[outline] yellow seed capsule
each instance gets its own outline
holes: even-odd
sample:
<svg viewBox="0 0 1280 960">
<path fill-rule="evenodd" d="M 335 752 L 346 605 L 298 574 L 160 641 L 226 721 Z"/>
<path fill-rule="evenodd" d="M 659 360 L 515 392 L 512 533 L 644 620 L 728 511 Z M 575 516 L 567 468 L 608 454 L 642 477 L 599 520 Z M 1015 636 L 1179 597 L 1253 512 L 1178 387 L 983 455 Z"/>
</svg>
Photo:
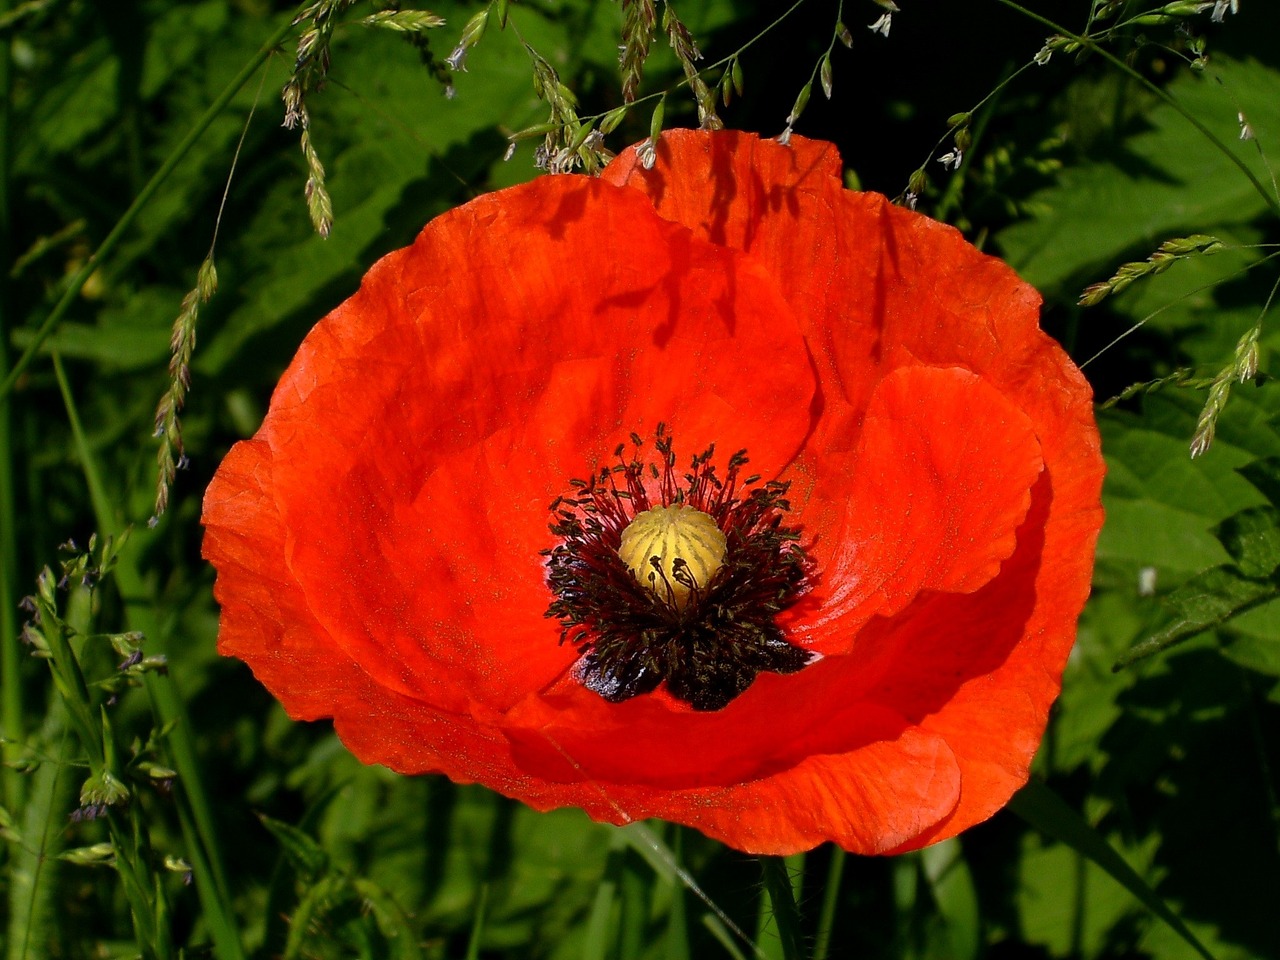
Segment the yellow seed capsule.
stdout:
<svg viewBox="0 0 1280 960">
<path fill-rule="evenodd" d="M 656 506 L 637 515 L 622 533 L 618 554 L 637 581 L 649 587 L 662 599 L 672 603 L 681 611 L 687 606 L 692 591 L 705 589 L 722 565 L 727 549 L 726 538 L 710 515 L 688 505 Z M 654 557 L 658 558 L 661 576 L 651 561 Z"/>
</svg>

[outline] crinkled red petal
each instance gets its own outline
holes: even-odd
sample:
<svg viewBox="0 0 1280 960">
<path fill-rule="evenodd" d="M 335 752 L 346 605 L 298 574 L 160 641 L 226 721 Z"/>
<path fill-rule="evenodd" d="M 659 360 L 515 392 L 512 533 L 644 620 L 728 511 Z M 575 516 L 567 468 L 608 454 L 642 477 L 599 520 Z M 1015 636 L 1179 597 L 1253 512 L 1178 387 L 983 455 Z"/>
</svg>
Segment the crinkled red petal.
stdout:
<svg viewBox="0 0 1280 960">
<path fill-rule="evenodd" d="M 791 626 L 797 640 L 828 654 L 853 653 L 857 630 L 872 614 L 887 618 L 906 608 L 921 591 L 970 592 L 991 580 L 1016 547 L 1016 531 L 1030 504 L 1030 489 L 1043 467 L 1039 443 L 1028 417 L 978 375 L 961 367 L 898 367 L 879 381 L 864 415 L 855 449 L 805 460 L 815 462 L 811 493 L 803 505 L 801 518 L 816 537 L 814 551 L 823 563 L 818 589 L 820 608 Z"/>
<path fill-rule="evenodd" d="M 811 426 L 812 371 L 789 310 L 764 276 L 734 252 L 701 242 L 658 218 L 641 198 L 584 178 L 560 178 L 482 198 L 432 223 L 412 247 L 386 257 L 369 272 L 360 292 L 312 331 L 280 385 L 260 436 L 272 449 L 275 496 L 290 538 L 286 558 L 313 614 L 341 650 L 389 690 L 461 713 L 474 701 L 497 710 L 557 679 L 575 659 L 573 648 L 559 645 L 559 625 L 544 616 L 549 600 L 540 550 L 552 546 L 549 504 L 577 478 L 613 461 L 616 446 L 667 422 L 687 456 L 714 440 L 729 449 L 746 447 L 760 468 L 775 473 L 796 454 Z"/>
<path fill-rule="evenodd" d="M 342 739 L 361 758 L 407 773 L 438 770 L 461 782 L 482 782 L 544 809 L 567 805 L 580 806 L 599 819 L 620 824 L 656 815 L 685 822 L 744 850 L 781 853 L 833 839 L 852 849 L 883 852 L 914 837 L 953 810 L 959 794 L 959 771 L 942 738 L 911 726 L 874 702 L 819 723 L 795 709 L 781 720 L 804 730 L 814 751 L 792 775 L 755 783 L 707 782 L 704 770 L 682 788 L 644 783 L 585 780 L 575 768 L 577 744 L 566 736 L 569 714 L 551 714 L 544 736 L 528 736 L 542 758 L 514 757 L 522 748 L 499 732 L 497 717 L 485 723 L 470 715 L 455 715 L 388 690 L 339 652 L 310 613 L 296 583 L 285 574 L 285 533 L 269 493 L 272 455 L 263 443 L 240 443 L 225 460 L 204 507 L 211 522 L 205 544 L 206 557 L 219 569 L 215 593 L 223 606 L 219 650 L 249 661 L 259 679 L 282 698 L 290 713 L 301 720 L 333 716 Z M 619 712 L 592 694 L 576 720 L 600 724 L 600 737 L 617 743 L 635 734 L 635 713 Z M 717 735 L 740 752 L 743 748 L 742 725 L 720 723 Z M 859 749 L 833 754 L 821 753 L 824 736 L 860 743 Z M 617 706 L 644 708 L 644 700 Z"/>
<path fill-rule="evenodd" d="M 625 153 L 604 176 L 627 189 L 574 177 L 548 179 L 478 200 L 428 225 L 414 246 L 376 264 L 358 294 L 312 331 L 281 383 L 259 436 L 235 448 L 205 497 L 206 554 L 219 569 L 220 649 L 245 659 L 294 716 L 334 716 L 341 737 L 362 760 L 483 783 L 540 808 L 572 804 L 613 823 L 654 815 L 689 824 L 744 850 L 785 854 L 830 839 L 862 853 L 907 849 L 953 834 L 997 809 L 1026 777 L 1089 581 L 1101 471 L 1087 385 L 1036 324 L 1037 297 L 1003 265 L 972 250 L 953 230 L 842 188 L 834 149 L 795 138 L 791 150 L 743 134 L 664 134 L 656 169 L 645 172 Z M 724 453 L 745 446 L 764 475 L 787 477 L 818 567 L 818 588 L 787 616 L 792 637 L 825 656 L 797 675 L 765 675 L 723 711 L 698 714 L 660 693 L 610 705 L 571 679 L 573 651 L 558 645 L 541 563 L 550 500 L 607 458 L 632 430 L 647 436 L 659 420 L 671 424 L 683 457 L 714 441 Z"/>
<path fill-rule="evenodd" d="M 819 370 L 821 417 L 794 475 L 814 490 L 805 528 L 839 545 L 825 584 L 833 602 L 794 628 L 819 650 L 848 650 L 850 661 L 874 663 L 879 700 L 945 739 L 960 765 L 963 790 L 956 810 L 899 849 L 908 849 L 949 836 L 993 814 L 1023 782 L 1044 728 L 1089 587 L 1094 547 L 1101 524 L 1100 488 L 1104 470 L 1088 384 L 1057 345 L 1037 328 L 1039 297 L 1005 265 L 974 250 L 952 229 L 872 196 L 841 189 L 839 160 L 832 146 L 795 137 L 789 147 L 737 132 L 717 136 L 675 130 L 662 136 L 654 169 L 644 171 L 632 149 L 619 156 L 603 177 L 646 193 L 660 213 L 708 240 L 744 251 L 776 277 L 784 297 L 796 311 Z M 968 536 L 979 529 L 937 531 L 932 556 L 922 556 L 911 512 L 930 478 L 912 479 L 882 457 L 910 441 L 882 425 L 880 392 L 893 378 L 931 368 L 957 368 L 975 375 L 1005 402 L 988 408 L 984 426 L 970 432 L 944 411 L 924 445 L 972 441 L 994 460 L 1020 461 L 1027 469 L 1015 480 L 979 472 L 971 489 L 966 470 L 947 479 L 940 494 L 966 518 L 981 516 L 983 482 L 1004 499 L 990 535 Z M 882 529 L 861 520 L 871 510 L 861 498 L 883 472 Z M 857 561 L 859 550 L 904 563 L 905 581 Z M 1026 428 L 1034 436 L 1044 473 L 1029 470 Z M 952 582 L 930 582 L 925 567 L 941 572 Z M 914 401 L 927 408 L 928 393 Z"/>
</svg>

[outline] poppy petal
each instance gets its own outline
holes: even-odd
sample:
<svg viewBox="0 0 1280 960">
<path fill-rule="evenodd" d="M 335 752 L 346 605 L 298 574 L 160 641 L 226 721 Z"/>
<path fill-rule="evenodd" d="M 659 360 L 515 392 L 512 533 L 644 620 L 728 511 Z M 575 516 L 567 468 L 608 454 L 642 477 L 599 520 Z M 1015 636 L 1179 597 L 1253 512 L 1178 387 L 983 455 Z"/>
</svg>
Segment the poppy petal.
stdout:
<svg viewBox="0 0 1280 960">
<path fill-rule="evenodd" d="M 270 452 L 264 442 L 253 440 L 238 444 L 224 460 L 205 498 L 206 533 L 203 554 L 220 572 L 213 592 L 222 606 L 218 649 L 225 655 L 238 656 L 252 664 L 256 675 L 270 690 L 289 689 L 297 682 L 287 705 L 291 716 L 301 719 L 326 718 L 356 671 L 352 663 L 330 656 L 317 639 L 324 635 L 309 613 L 284 561 L 286 533 L 272 498 Z"/>
<path fill-rule="evenodd" d="M 905 727 L 890 713 L 878 714 L 869 707 L 860 712 L 860 721 L 868 730 L 883 725 L 887 731 L 897 728 L 896 736 L 872 741 L 847 754 L 810 756 L 783 775 L 724 788 L 675 793 L 649 809 L 647 814 L 690 825 L 737 848 L 762 853 L 785 855 L 809 849 L 829 839 L 849 850 L 867 854 L 882 853 L 906 845 L 946 817 L 955 806 L 962 787 L 959 767 L 946 741 L 919 728 Z"/>
<path fill-rule="evenodd" d="M 549 759 L 514 761 L 499 730 L 470 716 L 455 716 L 381 687 L 330 643 L 322 626 L 308 615 L 305 597 L 287 574 L 270 578 L 268 570 L 286 571 L 284 537 L 269 535 L 273 507 L 262 486 L 270 477 L 270 452 L 258 441 L 239 444 L 226 460 L 206 498 L 205 512 L 217 518 L 207 528 L 206 555 L 219 569 L 216 592 L 224 607 L 219 651 L 248 659 L 260 680 L 271 689 L 289 691 L 284 705 L 297 720 L 335 716 L 339 735 L 358 756 L 402 772 L 443 771 L 459 782 L 481 782 L 544 809 L 567 805 L 581 806 L 599 819 L 620 823 L 655 816 L 688 823 L 737 846 L 764 852 L 795 852 L 832 837 L 849 848 L 875 852 L 908 840 L 947 816 L 959 800 L 959 771 L 942 738 L 914 729 L 885 709 L 869 703 L 854 711 L 854 724 L 828 723 L 860 746 L 844 754 L 815 754 L 782 775 L 753 782 L 656 791 L 651 784 L 615 784 L 593 780 L 562 783 L 565 768 L 580 761 L 557 743 L 561 731 L 549 730 L 535 742 L 554 755 Z M 602 741 L 619 743 L 608 728 L 600 730 Z M 615 706 L 593 697 L 606 713 Z"/>
<path fill-rule="evenodd" d="M 794 624 L 796 640 L 825 653 L 847 652 L 861 623 L 874 614 L 888 617 L 904 608 L 921 590 L 969 593 L 993 578 L 1016 545 L 1016 531 L 1030 505 L 1030 488 L 1044 466 L 1030 419 L 979 377 L 964 368 L 901 367 L 880 381 L 869 403 L 856 449 L 848 456 L 826 459 L 802 516 L 820 540 L 814 552 L 823 560 L 822 580 L 818 587 L 821 611 Z"/>
<path fill-rule="evenodd" d="M 371 270 L 359 294 L 315 328 L 282 380 L 262 434 L 271 447 L 280 514 L 291 532 L 287 558 L 316 617 L 350 657 L 390 690 L 461 712 L 473 698 L 501 705 L 517 691 L 553 682 L 575 658 L 545 614 L 548 602 L 539 550 L 551 545 L 548 505 L 577 477 L 611 461 L 616 444 L 665 420 L 692 453 L 711 442 L 748 449 L 755 463 L 775 472 L 795 454 L 810 428 L 811 364 L 788 311 L 765 276 L 734 252 L 700 242 L 658 218 L 641 198 L 583 178 L 563 178 L 509 191 L 500 204 L 485 197 L 432 223 L 410 249 L 391 255 Z"/>
<path fill-rule="evenodd" d="M 739 786 L 719 795 L 689 798 L 690 806 L 664 815 L 679 822 L 686 822 L 734 846 L 759 852 L 788 855 L 830 840 L 851 851 L 874 855 L 910 845 L 952 811 L 962 790 L 961 770 L 946 740 L 920 729 L 907 727 L 896 739 L 872 742 L 849 754 L 811 756 L 784 776 Z M 864 720 L 874 716 L 866 710 Z"/>
<path fill-rule="evenodd" d="M 362 760 L 484 783 L 540 809 L 573 804 L 611 823 L 662 815 L 754 852 L 791 853 L 830 838 L 856 852 L 904 851 L 951 835 L 993 813 L 1026 778 L 1089 585 L 1102 469 L 1087 383 L 1037 324 L 1038 296 L 1005 266 L 973 249 L 952 229 L 841 186 L 835 148 L 794 137 L 790 148 L 743 134 L 664 133 L 651 172 L 625 151 L 600 179 L 555 177 L 479 199 L 429 224 L 414 245 L 377 263 L 357 294 L 310 333 L 282 380 L 260 434 L 234 449 L 205 496 L 206 554 L 219 569 L 220 650 L 245 658 L 295 717 L 333 716 L 340 736 Z M 552 546 L 547 507 L 576 478 L 608 465 L 617 444 L 667 422 L 686 457 L 716 442 L 725 453 L 745 446 L 762 475 L 791 481 L 792 516 L 813 544 L 817 586 L 783 617 L 791 638 L 824 655 L 795 675 L 764 674 L 722 710 L 698 713 L 660 689 L 625 703 L 606 703 L 573 677 L 574 649 L 560 644 L 540 552 Z"/>
<path fill-rule="evenodd" d="M 886 203 L 881 197 L 842 190 L 838 155 L 830 145 L 794 137 L 789 147 L 737 132 L 713 138 L 678 130 L 663 134 L 654 168 L 646 171 L 631 150 L 623 152 L 604 174 L 607 180 L 646 193 L 660 213 L 710 240 L 743 250 L 778 277 L 780 291 L 797 312 L 819 372 L 821 420 L 808 448 L 830 477 L 856 475 L 862 418 L 883 379 L 901 367 L 959 367 L 976 374 L 1028 419 L 1045 469 L 1035 483 L 1032 508 L 1017 534 L 1019 549 L 990 584 L 976 593 L 952 597 L 923 595 L 899 616 L 868 622 L 853 649 L 873 647 L 892 636 L 901 655 L 882 662 L 899 684 L 933 679 L 951 696 L 919 721 L 948 738 L 966 782 L 960 803 L 948 820 L 901 849 L 909 849 L 953 835 L 992 814 L 1024 782 L 1075 635 L 1075 623 L 1088 593 L 1096 538 L 1102 522 L 1100 495 L 1104 467 L 1088 383 L 1056 344 L 1038 329 L 1039 296 L 1004 264 L 973 249 L 951 228 Z M 989 624 L 994 617 L 1006 627 L 1004 640 L 984 646 L 981 628 L 956 633 L 965 623 Z M 896 684 L 881 691 L 882 700 L 913 714 L 912 697 Z M 806 511 L 806 526 L 830 531 L 835 512 Z M 823 482 L 801 463 L 797 482 L 816 489 Z M 1009 616 L 1011 598 L 1034 605 L 1023 617 Z M 806 250 L 813 266 L 795 270 L 794 250 Z M 973 664 L 984 664 L 988 672 L 970 676 Z M 956 674 L 957 658 L 970 665 Z"/>
</svg>

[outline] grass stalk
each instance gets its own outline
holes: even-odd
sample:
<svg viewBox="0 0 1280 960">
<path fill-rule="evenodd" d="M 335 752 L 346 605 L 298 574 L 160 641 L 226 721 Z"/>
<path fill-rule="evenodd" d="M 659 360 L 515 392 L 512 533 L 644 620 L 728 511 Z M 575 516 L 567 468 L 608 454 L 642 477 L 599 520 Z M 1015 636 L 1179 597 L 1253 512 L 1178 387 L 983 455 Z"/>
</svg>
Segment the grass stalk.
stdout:
<svg viewBox="0 0 1280 960">
<path fill-rule="evenodd" d="M 845 850 L 833 844 L 818 922 L 813 954 L 814 960 L 827 960 L 834 928 L 841 884 L 847 856 Z"/>
<path fill-rule="evenodd" d="M 7 398 L 15 384 L 46 340 L 58 326 L 86 282 L 113 251 L 139 214 L 153 198 L 189 151 L 240 90 L 294 28 L 294 19 L 290 18 L 276 29 L 256 54 L 236 75 L 207 109 L 168 156 L 82 267 L 68 280 L 62 295 L 0 384 L 0 399 Z"/>
<path fill-rule="evenodd" d="M 183 703 L 170 676 L 149 674 L 145 680 L 154 711 L 162 725 L 175 720 L 166 741 L 170 759 L 180 778 L 173 794 L 205 919 L 219 960 L 243 960 L 243 951 L 230 905 L 231 899 L 219 847 L 212 808 L 202 784 L 195 745 Z M 49 335 L 54 331 L 88 278 L 97 270 L 185 155 L 295 26 L 295 17 L 281 24 L 210 105 L 158 169 L 85 264 L 69 280 L 62 295 L 13 367 L 1 366 L 0 404 L 6 404 L 13 387 Z M 116 581 L 125 603 L 127 626 L 146 635 L 154 652 L 162 652 L 162 635 L 146 584 L 133 562 L 134 553 L 127 551 L 121 556 L 115 570 Z M 79 422 L 64 371 L 55 356 L 56 371 L 89 489 L 98 529 L 104 535 L 121 533 L 124 527 L 115 514 Z M 20 718 L 20 698 L 10 695 L 6 685 L 5 707 Z M 17 661 L 17 636 L 4 650 Z M 6 664 L 5 681 L 17 676 Z"/>
<path fill-rule="evenodd" d="M 480 886 L 473 916 L 466 954 L 466 960 L 479 960 L 485 926 L 490 886 L 485 883 Z"/>
<path fill-rule="evenodd" d="M 1040 23 L 1061 36 L 1080 44 L 1083 48 L 1100 56 L 1124 75 L 1129 77 L 1176 111 L 1194 128 L 1241 171 L 1264 201 L 1273 214 L 1280 218 L 1280 199 L 1268 189 L 1237 153 L 1232 150 L 1200 120 L 1164 89 L 1151 81 L 1137 70 L 1108 50 L 1090 36 L 1073 33 L 1051 19 L 1033 11 L 1012 0 L 995 0 L 999 3 Z"/>
<path fill-rule="evenodd" d="M 0 700 L 4 704 L 0 711 L 0 758 L 5 762 L 0 789 L 6 809 L 17 812 L 23 805 L 24 783 L 18 771 L 7 765 L 19 756 L 24 733 L 22 688 L 20 681 L 22 659 L 19 641 L 16 605 L 19 591 L 14 473 L 14 455 L 11 407 L 7 396 L 0 396 Z M 8 339 L 12 324 L 7 265 L 11 262 L 9 188 L 11 44 L 0 44 L 0 261 L 5 267 L 0 273 L 0 378 L 9 374 Z M 0 0 L 0 16 L 8 11 L 12 0 Z"/>
<path fill-rule="evenodd" d="M 195 746 L 185 708 L 170 675 L 150 673 L 143 680 L 159 724 L 174 723 L 165 741 L 173 767 L 179 775 L 173 794 L 198 895 L 218 960 L 243 960 L 244 954 L 233 913 L 210 803 L 203 787 Z M 55 350 L 52 361 L 95 514 L 95 521 L 100 535 L 120 536 L 125 527 L 116 517 L 102 480 L 100 470 L 85 436 L 63 364 Z M 147 639 L 151 653 L 164 653 L 159 621 L 149 589 L 133 560 L 137 552 L 137 543 L 120 553 L 113 574 L 125 605 L 127 628 L 142 633 Z"/>
<path fill-rule="evenodd" d="M 664 935 L 664 956 L 670 960 L 690 960 L 692 955 L 687 902 L 685 894 L 687 886 L 678 881 L 684 878 L 680 877 L 672 886 L 670 909 L 668 913 Z M 671 862 L 679 865 L 683 856 L 683 835 L 679 826 L 671 826 L 671 842 L 668 847 Z"/>
<path fill-rule="evenodd" d="M 780 942 L 783 960 L 803 960 L 804 954 L 800 913 L 797 904 L 787 859 L 776 856 L 765 856 L 760 858 L 764 885 L 772 910 L 772 916 Z"/>
<path fill-rule="evenodd" d="M 4 960 L 28 960 L 49 955 L 55 926 L 56 874 L 62 865 L 57 858 L 62 846 L 62 828 L 75 800 L 74 782 L 66 774 L 66 764 L 71 760 L 72 738 L 66 727 L 66 712 L 60 697 L 54 695 L 37 739 L 52 751 L 30 777 L 27 804 L 20 819 L 21 843 L 10 845 L 13 855 L 8 864 L 8 931 Z"/>
</svg>

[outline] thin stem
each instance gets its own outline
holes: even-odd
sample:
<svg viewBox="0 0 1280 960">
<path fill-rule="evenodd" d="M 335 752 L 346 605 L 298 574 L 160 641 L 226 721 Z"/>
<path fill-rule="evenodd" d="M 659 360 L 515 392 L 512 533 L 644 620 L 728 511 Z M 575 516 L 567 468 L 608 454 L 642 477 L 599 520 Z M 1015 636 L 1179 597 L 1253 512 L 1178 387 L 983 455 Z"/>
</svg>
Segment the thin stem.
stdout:
<svg viewBox="0 0 1280 960">
<path fill-rule="evenodd" d="M 243 953 L 230 907 L 230 894 L 220 856 L 211 804 L 203 787 L 194 742 L 183 703 L 170 676 L 149 674 L 145 681 L 156 714 L 164 725 L 173 721 L 166 743 L 180 782 L 174 796 L 177 804 L 189 804 L 190 816 L 183 810 L 180 817 L 184 838 L 195 876 L 197 890 L 219 960 L 241 960 Z M 208 108 L 148 182 L 84 266 L 71 278 L 62 296 L 12 370 L 0 369 L 5 375 L 0 388 L 0 402 L 6 401 L 13 387 L 42 344 L 60 322 L 87 279 L 110 254 L 136 218 L 185 155 L 295 26 L 293 18 L 281 24 Z M 161 640 L 158 619 L 145 601 L 149 594 L 144 581 L 127 552 L 116 565 L 115 576 L 126 605 L 128 626 L 146 635 L 155 647 Z M 102 534 L 118 533 L 122 526 L 117 521 L 81 432 L 81 450 L 98 526 Z M 19 709 L 20 699 L 9 696 L 6 688 L 6 709 Z"/>
<path fill-rule="evenodd" d="M 73 726 L 96 769 L 102 767 L 105 760 L 101 738 L 98 734 L 91 697 L 77 657 L 71 647 L 66 633 L 58 623 L 49 623 L 46 629 L 46 637 L 50 643 L 53 655 L 51 664 Z M 76 447 L 82 460 L 82 465 L 95 509 L 104 498 L 100 477 L 90 456 L 87 443 L 65 370 L 59 354 L 56 350 L 51 353 L 52 364 Z"/>
<path fill-rule="evenodd" d="M 752 947 L 752 941 L 736 922 L 704 891 L 690 872 L 681 864 L 678 846 L 668 846 L 658 833 L 645 824 L 632 822 L 622 829 L 633 842 L 634 848 L 664 875 L 668 873 L 679 880 L 676 897 L 681 886 L 696 896 L 728 931 L 742 943 Z M 578 768 L 576 761 L 544 731 L 544 735 L 551 744 L 569 763 Z M 674 835 L 677 845 L 682 837 L 676 829 Z M 626 816 L 619 806 L 616 811 L 621 815 Z M 766 956 L 756 949 L 757 956 Z"/>
<path fill-rule="evenodd" d="M 147 869 L 147 844 L 139 842 L 136 826 L 136 811 L 121 812 L 113 809 L 107 812 L 106 817 L 115 855 L 114 867 L 121 880 L 121 886 L 129 905 L 135 933 L 135 939 L 144 960 L 167 960 L 171 953 L 168 931 L 158 926 L 155 915 L 164 895 L 157 878 Z"/>
<path fill-rule="evenodd" d="M 164 891 L 159 878 L 151 867 L 150 842 L 139 815 L 136 798 L 129 800 L 126 811 L 106 810 L 106 816 L 114 854 L 114 866 L 130 909 L 137 946 L 144 960 L 166 960 L 172 953 Z M 43 612 L 44 634 L 52 653 L 50 662 L 58 691 L 83 749 L 89 756 L 89 768 L 98 776 L 118 776 L 105 713 L 96 710 L 76 655 L 69 642 L 65 626 L 48 612 Z M 56 377 L 66 405 L 68 418 L 91 492 L 91 498 L 97 501 L 102 494 L 60 356 L 55 352 L 52 359 Z"/>
<path fill-rule="evenodd" d="M 833 31 L 824 54 L 815 61 L 807 82 L 808 89 L 812 90 L 812 86 L 816 82 L 821 83 L 820 75 L 824 62 L 829 62 L 839 36 L 839 32 L 833 29 Z M 836 26 L 843 26 L 843 0 L 839 0 L 837 7 Z M 788 130 L 791 123 L 798 119 L 798 117 L 788 118 Z M 824 95 L 830 96 L 824 88 Z"/>
<path fill-rule="evenodd" d="M 196 882 L 196 887 L 218 960 L 242 960 L 243 952 L 230 906 L 229 890 L 222 865 L 212 813 L 199 773 L 199 767 L 186 709 L 169 674 L 147 673 L 144 682 L 160 724 L 172 726 L 166 742 L 173 765 L 179 776 L 174 792 L 175 803 L 179 805 L 181 828 Z M 94 509 L 96 525 L 101 535 L 119 536 L 125 528 L 116 518 L 101 478 L 101 473 L 84 433 L 60 356 L 53 351 L 53 364 Z M 113 574 L 126 608 L 127 627 L 143 634 L 155 652 L 163 652 L 159 623 L 147 585 L 134 564 L 135 549 L 120 552 Z M 181 806 L 188 802 L 191 816 Z"/>
<path fill-rule="evenodd" d="M 801 960 L 804 956 L 799 913 L 786 860 L 776 856 L 763 856 L 761 860 L 764 886 L 772 907 L 772 915 L 781 944 L 783 960 Z"/>
<path fill-rule="evenodd" d="M 277 28 L 254 57 L 241 69 L 164 161 L 87 261 L 71 278 L 57 303 L 33 336 L 31 341 L 0 384 L 0 398 L 6 397 L 45 341 L 61 321 L 85 283 L 115 248 L 139 214 L 153 198 L 165 181 L 207 129 L 295 26 L 292 18 Z"/>
<path fill-rule="evenodd" d="M 1029 61 L 1009 74 L 967 111 L 975 120 L 971 126 L 973 137 L 968 151 L 975 154 L 990 117 L 990 112 L 979 113 L 985 106 L 996 98 L 1014 81 L 1033 65 L 1035 61 Z M 958 167 L 948 182 L 947 188 L 932 214 L 937 219 L 945 221 L 952 208 L 957 204 L 964 179 L 964 174 Z M 954 126 L 949 129 L 933 148 L 922 167 L 931 162 L 937 153 L 950 137 L 954 136 L 960 126 Z"/>
<path fill-rule="evenodd" d="M 1170 94 L 1088 36 L 1073 33 L 1046 17 L 1028 9 L 1013 0 L 997 0 L 995 1 L 1044 25 L 1056 33 L 1099 55 L 1117 69 L 1140 84 L 1175 110 L 1243 173 L 1273 213 L 1280 218 L 1280 198 L 1273 196 L 1246 163 L 1217 136 Z"/>
<path fill-rule="evenodd" d="M 1079 365 L 1083 370 L 1123 340 L 1135 333 L 1151 320 L 1179 304 L 1244 274 L 1251 270 L 1280 258 L 1280 252 L 1267 255 L 1263 259 L 1252 262 L 1227 275 L 1196 287 L 1151 312 L 1121 333 L 1085 361 Z M 1264 248 L 1268 245 L 1246 245 L 1238 249 L 1247 249 L 1251 247 Z"/>
<path fill-rule="evenodd" d="M 482 943 L 490 887 L 488 883 L 482 883 L 479 889 L 473 917 L 466 955 L 466 960 L 479 960 L 481 941 Z"/>
<path fill-rule="evenodd" d="M 838 903 L 841 883 L 847 855 L 843 848 L 833 845 L 818 923 L 813 954 L 814 960 L 826 960 L 833 931 Z"/>
<path fill-rule="evenodd" d="M 808 0 L 795 0 L 790 6 L 769 24 L 735 51 L 701 68 L 698 72 L 698 76 L 704 76 L 727 65 L 761 40 L 787 19 Z M 671 90 L 689 86 L 691 80 L 687 77 L 683 77 L 667 90 L 657 91 L 638 98 L 628 105 L 633 108 L 641 104 L 667 96 Z M 580 120 L 593 122 L 602 119 L 606 113 L 581 116 Z"/>
<path fill-rule="evenodd" d="M 61 698 L 55 694 L 50 696 L 49 707 L 39 735 L 39 741 L 50 745 L 53 754 L 45 757 L 30 779 L 28 804 L 21 820 L 24 843 L 15 849 L 7 871 L 9 920 L 6 960 L 28 960 L 47 956 L 55 920 L 56 875 L 61 866 L 58 856 L 63 844 L 63 827 L 75 800 L 74 785 L 66 774 L 72 751 L 72 737 L 66 727 L 66 709 Z"/>
<path fill-rule="evenodd" d="M 22 660 L 17 626 L 16 607 L 18 591 L 16 509 L 11 405 L 6 395 L 0 395 L 0 698 L 4 704 L 0 716 L 1 759 L 5 762 L 2 785 L 3 801 L 7 809 L 17 812 L 23 807 L 24 782 L 19 772 L 8 764 L 17 759 L 24 733 L 22 688 L 20 678 Z M 10 324 L 7 267 L 11 260 L 9 188 L 11 53 L 8 41 L 0 44 L 0 377 L 9 373 L 8 341 Z M 11 0 L 0 0 L 0 16 L 11 8 Z"/>
<path fill-rule="evenodd" d="M 1077 853 L 1086 857 L 1109 875 L 1182 938 L 1184 942 L 1205 960 L 1214 960 L 1213 956 L 1156 892 L 1111 845 L 1109 841 L 1045 784 L 1033 778 L 1010 799 L 1007 808 L 1045 836 L 1064 844 Z"/>
<path fill-rule="evenodd" d="M 788 8 L 773 21 L 745 43 L 736 51 L 708 65 L 699 73 L 704 73 L 725 66 L 735 58 L 739 56 L 766 36 L 793 14 L 807 0 L 796 0 Z M 683 79 L 677 86 L 687 85 L 688 81 Z"/>
<path fill-rule="evenodd" d="M 91 501 L 98 523 L 99 532 L 105 535 L 117 535 L 119 525 L 114 522 L 103 522 L 111 513 L 110 506 L 96 461 L 92 456 L 66 372 L 57 349 L 51 351 L 51 359 L 56 379 L 63 401 L 68 422 L 89 490 Z"/>
</svg>

